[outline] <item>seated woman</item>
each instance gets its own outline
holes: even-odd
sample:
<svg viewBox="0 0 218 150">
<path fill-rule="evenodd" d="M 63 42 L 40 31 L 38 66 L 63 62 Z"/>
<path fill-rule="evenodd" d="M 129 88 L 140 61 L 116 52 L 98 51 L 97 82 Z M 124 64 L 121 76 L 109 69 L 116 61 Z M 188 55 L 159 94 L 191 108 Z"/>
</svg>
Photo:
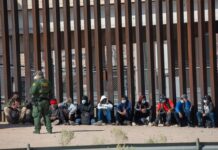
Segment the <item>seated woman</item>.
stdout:
<svg viewBox="0 0 218 150">
<path fill-rule="evenodd" d="M 204 95 L 206 96 L 202 97 L 201 110 L 199 110 L 196 114 L 198 122 L 198 126 L 200 127 L 204 126 L 209 127 L 213 127 L 214 129 L 215 125 L 214 109 L 214 108 L 211 98 L 209 95 Z M 204 122 L 206 123 L 203 123 Z"/>
<path fill-rule="evenodd" d="M 113 108 L 113 105 L 112 104 L 105 95 L 102 95 L 100 101 L 97 106 L 98 112 L 98 120 L 97 125 L 101 125 L 102 122 L 106 123 L 111 124 L 111 112 Z"/>
<path fill-rule="evenodd" d="M 78 106 L 76 119 L 75 123 L 78 124 L 90 125 L 91 124 L 93 125 L 95 123 L 94 114 L 94 108 L 93 106 L 89 101 L 87 96 L 83 96 L 82 99 L 81 104 Z"/>
<path fill-rule="evenodd" d="M 143 124 L 149 125 L 147 124 L 151 123 L 152 119 L 152 110 L 150 105 L 148 101 L 146 101 L 146 97 L 143 95 L 142 94 L 139 98 L 139 99 L 135 106 L 134 120 L 136 124 L 141 125 L 145 125 Z"/>
<path fill-rule="evenodd" d="M 61 103 L 58 104 L 58 106 L 61 110 L 62 109 L 63 112 L 66 120 L 70 123 L 69 124 L 73 125 L 75 120 L 76 110 L 77 112 L 77 106 L 72 103 L 72 99 L 71 98 L 67 98 L 66 100 Z"/>
<path fill-rule="evenodd" d="M 118 106 L 116 114 L 116 124 L 119 125 L 129 125 L 131 124 L 132 112 L 131 108 L 131 104 L 128 99 L 127 97 L 122 97 L 121 103 Z"/>
</svg>

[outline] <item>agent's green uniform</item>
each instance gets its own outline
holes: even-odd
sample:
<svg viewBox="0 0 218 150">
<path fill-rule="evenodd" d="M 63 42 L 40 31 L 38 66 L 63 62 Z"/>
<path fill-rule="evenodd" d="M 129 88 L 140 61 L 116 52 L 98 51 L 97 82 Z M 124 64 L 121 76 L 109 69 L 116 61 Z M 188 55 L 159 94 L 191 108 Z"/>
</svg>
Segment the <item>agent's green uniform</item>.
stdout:
<svg viewBox="0 0 218 150">
<path fill-rule="evenodd" d="M 40 133 L 41 126 L 41 122 L 40 124 L 41 117 L 43 117 L 45 121 L 46 128 L 48 132 L 48 133 L 52 133 L 52 128 L 50 118 L 49 101 L 49 94 L 51 89 L 48 80 L 47 80 L 43 78 L 37 80 L 32 84 L 31 89 L 30 91 L 33 97 L 33 107 L 32 114 L 34 121 L 35 130 L 34 133 Z"/>
</svg>

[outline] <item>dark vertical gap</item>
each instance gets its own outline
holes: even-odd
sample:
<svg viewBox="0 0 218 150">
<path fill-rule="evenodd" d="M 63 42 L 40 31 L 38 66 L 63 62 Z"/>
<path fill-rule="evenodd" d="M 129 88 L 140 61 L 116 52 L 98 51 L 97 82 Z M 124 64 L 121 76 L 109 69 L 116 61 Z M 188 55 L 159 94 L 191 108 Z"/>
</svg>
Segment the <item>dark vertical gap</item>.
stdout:
<svg viewBox="0 0 218 150">
<path fill-rule="evenodd" d="M 56 97 L 59 102 L 61 102 L 63 98 L 63 90 L 62 73 L 62 69 L 61 62 L 62 64 L 61 55 L 61 44 L 60 23 L 60 17 L 59 4 L 59 0 L 53 0 L 53 12 L 54 30 L 54 42 L 55 60 L 55 64 L 56 86 L 55 85 L 56 93 Z"/>
<path fill-rule="evenodd" d="M 118 85 L 118 100 L 122 100 L 121 99 L 124 94 L 124 75 L 123 66 L 124 68 L 123 61 L 123 55 L 122 38 L 122 28 L 121 11 L 121 1 L 119 0 L 115 0 L 115 33 L 116 43 L 117 59 L 117 71 L 118 81 L 117 79 Z"/>
<path fill-rule="evenodd" d="M 13 74 L 15 89 L 13 89 L 19 93 L 19 95 L 23 95 L 21 93 L 21 71 L 20 66 L 21 68 L 20 59 L 20 47 L 19 34 L 19 30 L 18 13 L 18 2 L 15 0 L 11 0 L 12 16 L 12 43 L 13 65 Z"/>
<path fill-rule="evenodd" d="M 167 18 L 167 41 L 168 57 L 168 63 L 169 81 L 169 97 L 173 99 L 174 103 L 176 102 L 176 94 L 175 77 L 175 56 L 173 40 L 173 18 L 172 13 L 173 15 L 172 2 L 174 1 L 170 0 L 167 0 L 166 3 L 167 12 L 166 10 Z"/>
<path fill-rule="evenodd" d="M 113 90 L 114 92 L 113 85 L 113 74 L 112 57 L 112 50 L 111 33 L 111 23 L 110 18 L 111 20 L 110 15 L 110 2 L 109 0 L 105 0 L 105 29 L 106 35 L 105 33 L 106 41 L 106 47 L 107 51 L 106 54 L 107 58 L 106 56 L 107 64 L 106 62 L 107 66 L 107 91 L 109 100 L 114 101 L 114 94 Z"/>
<path fill-rule="evenodd" d="M 203 95 L 207 94 L 207 84 L 206 67 L 206 59 L 205 40 L 205 30 L 204 13 L 204 0 L 200 0 L 196 3 L 198 3 L 198 40 L 199 50 L 200 58 L 199 56 L 200 68 L 200 84 L 201 92 L 201 96 L 205 96 Z"/>
<path fill-rule="evenodd" d="M 186 80 L 185 63 L 185 57 L 184 34 L 184 19 L 183 10 L 184 12 L 183 5 L 183 0 L 177 0 L 177 37 L 178 59 L 179 73 L 180 89 L 180 95 L 184 93 L 186 93 Z"/>
<path fill-rule="evenodd" d="M 77 96 L 77 103 L 79 104 L 82 98 L 83 94 L 83 76 L 82 71 L 83 73 L 82 60 L 82 55 L 81 38 L 81 32 L 80 25 L 81 27 L 80 20 L 80 2 L 78 0 L 74 0 L 73 2 L 74 12 L 74 39 L 75 51 L 76 69 L 76 74 Z"/>
<path fill-rule="evenodd" d="M 89 94 L 87 94 L 92 103 L 93 104 L 94 104 L 93 89 L 93 72 L 92 65 L 93 67 L 93 62 L 92 58 L 93 52 L 91 41 L 91 21 L 90 2 L 89 0 L 84 0 L 84 21 L 85 29 L 84 28 L 85 35 L 85 45 L 86 63 L 86 74 L 87 92 Z"/>
<path fill-rule="evenodd" d="M 52 72 L 53 68 L 52 62 L 51 49 L 51 43 L 50 28 L 50 24 L 49 7 L 49 2 L 48 0 L 44 0 L 42 1 L 43 9 L 43 43 L 44 53 L 45 69 L 45 78 L 49 80 L 52 85 L 52 87 L 54 87 L 53 84 L 53 70 Z M 54 93 L 54 91 L 51 92 Z"/>
<path fill-rule="evenodd" d="M 33 20 L 33 37 L 34 53 L 34 58 L 33 56 L 34 62 L 34 69 L 35 71 L 40 70 L 41 70 L 41 56 L 40 51 L 41 53 L 40 44 L 40 31 L 39 14 L 39 1 L 37 0 L 33 0 L 32 3 L 32 12 L 33 16 L 32 14 Z"/>
<path fill-rule="evenodd" d="M 137 69 L 138 79 L 137 77 L 138 83 L 138 92 L 137 94 L 141 95 L 145 95 L 145 90 L 144 73 L 144 60 L 143 56 L 144 56 L 143 52 L 143 48 L 142 31 L 142 4 L 141 0 L 139 0 L 135 2 L 136 4 L 135 11 L 136 9 L 136 36 L 137 52 Z"/>
<path fill-rule="evenodd" d="M 158 82 L 159 90 L 159 94 L 166 94 L 165 80 L 164 65 L 164 56 L 163 39 L 163 27 L 162 10 L 162 0 L 157 0 L 156 3 L 156 24 L 157 22 L 156 29 L 156 35 L 157 47 L 158 63 Z"/>
<path fill-rule="evenodd" d="M 3 64 L 4 84 L 4 93 L 5 101 L 7 102 L 10 97 L 12 93 L 11 77 L 10 62 L 10 57 L 9 42 L 9 38 L 8 21 L 7 3 L 7 1 L 5 0 L 1 0 L 1 6 L 0 4 L 1 9 L 2 19 L 2 38 L 3 54 Z"/>
<path fill-rule="evenodd" d="M 102 61 L 102 52 L 101 33 L 100 35 L 101 28 L 101 24 L 100 4 L 99 0 L 94 0 L 94 12 L 95 28 L 95 32 L 94 30 L 95 38 L 95 51 L 96 67 L 96 79 L 98 82 L 96 84 L 97 100 L 98 101 L 99 101 L 101 96 L 103 93 L 103 78 Z"/>
<path fill-rule="evenodd" d="M 195 47 L 194 42 L 195 44 L 194 35 L 194 4 L 193 0 L 187 0 L 187 21 L 188 19 L 187 25 L 188 39 L 187 37 L 188 43 L 188 50 L 189 74 L 190 92 L 190 99 L 195 107 L 196 105 L 197 107 L 197 95 L 196 91 L 197 87 L 196 80 L 196 71 L 195 54 Z"/>
<path fill-rule="evenodd" d="M 73 93 L 72 70 L 72 60 L 71 43 L 71 37 L 70 20 L 70 4 L 69 0 L 64 0 L 63 3 L 64 22 L 64 40 L 65 58 L 66 58 L 65 61 L 66 81 L 66 95 L 67 97 L 71 97 L 73 100 Z"/>
<path fill-rule="evenodd" d="M 126 47 L 127 71 L 127 81 L 128 87 L 127 85 L 128 97 L 129 99 L 132 103 L 132 107 L 134 107 L 135 101 L 135 94 L 134 89 L 135 91 L 134 84 L 134 69 L 133 62 L 134 64 L 133 57 L 133 42 L 132 38 L 133 34 L 132 29 L 132 23 L 131 6 L 131 0 L 126 0 L 125 3 L 125 26 L 126 24 L 125 33 L 125 39 Z"/>
<path fill-rule="evenodd" d="M 28 11 L 28 7 L 27 0 L 23 0 L 22 2 L 23 16 L 23 43 L 24 47 L 25 67 L 25 97 L 26 99 L 30 99 L 29 91 L 31 84 L 31 69 L 30 60 L 31 62 L 30 57 L 30 48 L 29 44 L 30 40 L 29 32 Z"/>
<path fill-rule="evenodd" d="M 148 52 L 148 72 L 149 90 L 149 100 L 150 100 L 153 107 L 155 110 L 156 102 L 155 97 L 156 99 L 155 90 L 155 74 L 154 69 L 155 71 L 154 60 L 154 52 L 153 37 L 152 20 L 152 0 L 147 0 L 146 3 L 146 40 Z"/>
</svg>

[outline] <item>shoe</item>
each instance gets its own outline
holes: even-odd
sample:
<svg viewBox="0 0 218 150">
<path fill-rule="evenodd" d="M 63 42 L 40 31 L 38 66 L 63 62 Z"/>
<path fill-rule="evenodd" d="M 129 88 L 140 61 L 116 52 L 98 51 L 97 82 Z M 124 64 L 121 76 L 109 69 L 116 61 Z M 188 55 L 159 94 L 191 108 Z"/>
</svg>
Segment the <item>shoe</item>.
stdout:
<svg viewBox="0 0 218 150">
<path fill-rule="evenodd" d="M 46 132 L 49 134 L 52 134 L 52 131 L 50 130 Z"/>
<path fill-rule="evenodd" d="M 75 122 L 70 120 L 69 121 L 69 125 L 75 125 Z"/>
<path fill-rule="evenodd" d="M 152 123 L 150 122 L 149 121 L 148 126 L 152 126 Z"/>
<path fill-rule="evenodd" d="M 56 121 L 55 119 L 52 123 L 52 125 L 59 125 L 60 124 L 60 120 L 58 118 Z"/>
<path fill-rule="evenodd" d="M 97 121 L 99 122 L 94 123 L 94 125 L 101 126 L 102 125 L 102 121 Z"/>
<path fill-rule="evenodd" d="M 40 134 L 40 131 L 35 131 L 37 130 L 33 131 L 34 134 Z"/>
<path fill-rule="evenodd" d="M 168 126 L 169 126 L 171 125 L 167 122 L 163 125 Z"/>
<path fill-rule="evenodd" d="M 134 122 L 132 122 L 132 126 L 136 126 L 136 123 Z"/>
</svg>

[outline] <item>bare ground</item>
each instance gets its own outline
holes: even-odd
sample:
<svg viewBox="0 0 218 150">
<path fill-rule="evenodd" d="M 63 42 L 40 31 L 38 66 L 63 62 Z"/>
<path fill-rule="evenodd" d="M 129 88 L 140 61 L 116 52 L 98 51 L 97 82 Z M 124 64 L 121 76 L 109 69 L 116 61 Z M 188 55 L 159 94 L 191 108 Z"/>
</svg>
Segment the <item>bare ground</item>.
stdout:
<svg viewBox="0 0 218 150">
<path fill-rule="evenodd" d="M 31 147 L 48 147 L 52 146 L 73 145 L 88 145 L 109 144 L 132 143 L 163 143 L 186 142 L 195 142 L 198 137 L 201 142 L 218 142 L 218 128 L 203 128 L 173 127 L 161 127 L 139 126 L 115 126 L 111 125 L 99 126 L 89 126 L 85 125 L 77 126 L 69 126 L 61 125 L 53 127 L 53 134 L 47 134 L 45 127 L 46 126 L 42 126 L 41 134 L 33 134 L 34 127 L 31 125 L 9 125 L 4 123 L 0 123 L 0 148 L 25 148 L 29 143 Z M 72 137 L 65 133 L 69 133 L 74 136 Z M 64 135 L 64 137 L 61 136 Z"/>
</svg>

